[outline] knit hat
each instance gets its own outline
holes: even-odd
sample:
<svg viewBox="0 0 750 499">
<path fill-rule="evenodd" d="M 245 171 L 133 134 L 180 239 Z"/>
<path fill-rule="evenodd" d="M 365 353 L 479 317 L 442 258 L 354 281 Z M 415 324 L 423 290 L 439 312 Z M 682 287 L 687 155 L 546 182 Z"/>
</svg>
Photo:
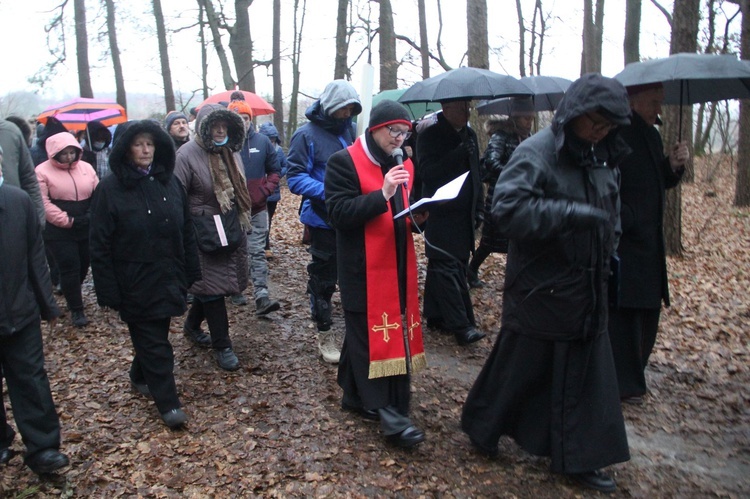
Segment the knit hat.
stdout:
<svg viewBox="0 0 750 499">
<path fill-rule="evenodd" d="M 396 123 L 408 126 L 410 130 L 412 126 L 410 114 L 407 108 L 401 104 L 392 100 L 384 99 L 372 108 L 370 116 L 369 126 L 370 132 L 379 128 Z"/>
<path fill-rule="evenodd" d="M 659 89 L 663 88 L 663 84 L 660 82 L 656 82 L 654 83 L 650 83 L 637 85 L 627 86 L 626 89 L 629 97 L 645 91 L 655 89 Z"/>
<path fill-rule="evenodd" d="M 184 113 L 177 111 L 172 111 L 167 114 L 165 121 L 165 127 L 167 132 L 169 131 L 175 120 L 179 119 L 183 119 L 189 121 L 187 117 Z"/>
<path fill-rule="evenodd" d="M 514 97 L 510 99 L 510 116 L 535 116 L 534 101 L 529 97 Z"/>
<path fill-rule="evenodd" d="M 243 100 L 232 100 L 227 107 L 231 111 L 233 111 L 239 114 L 244 114 L 248 115 L 252 119 L 254 116 L 253 110 L 247 102 Z"/>
</svg>

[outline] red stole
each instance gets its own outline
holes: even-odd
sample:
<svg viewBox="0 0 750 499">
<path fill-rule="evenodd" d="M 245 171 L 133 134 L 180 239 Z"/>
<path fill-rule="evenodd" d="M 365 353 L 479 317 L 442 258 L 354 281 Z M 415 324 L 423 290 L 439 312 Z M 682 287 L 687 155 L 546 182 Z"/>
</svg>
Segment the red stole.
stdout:
<svg viewBox="0 0 750 499">
<path fill-rule="evenodd" d="M 416 259 L 411 230 L 411 220 L 406 217 L 406 261 L 407 275 L 405 316 L 402 320 L 400 307 L 394 222 L 391 204 L 387 203 L 388 211 L 368 221 L 364 227 L 367 295 L 367 314 L 369 338 L 369 379 L 407 374 L 405 342 L 408 341 L 412 373 L 426 367 L 419 307 Z M 348 150 L 353 160 L 363 194 L 381 190 L 383 183 L 383 176 L 380 165 L 373 162 L 363 148 L 363 140 L 360 136 Z M 408 159 L 403 163 L 413 179 L 414 169 L 412 162 Z M 404 197 L 404 207 L 408 206 L 408 194 L 404 188 L 397 191 Z"/>
</svg>

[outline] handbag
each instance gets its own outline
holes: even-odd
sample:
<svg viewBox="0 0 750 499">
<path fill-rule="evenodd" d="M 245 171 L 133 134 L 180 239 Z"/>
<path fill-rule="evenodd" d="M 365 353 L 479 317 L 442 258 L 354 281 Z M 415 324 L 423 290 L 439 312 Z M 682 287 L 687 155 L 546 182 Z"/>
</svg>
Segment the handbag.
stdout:
<svg viewBox="0 0 750 499">
<path fill-rule="evenodd" d="M 239 247 L 246 236 L 244 231 L 242 230 L 237 210 L 234 206 L 227 212 L 214 215 L 197 215 L 192 217 L 198 247 L 200 251 L 207 254 L 230 253 L 234 251 Z"/>
</svg>

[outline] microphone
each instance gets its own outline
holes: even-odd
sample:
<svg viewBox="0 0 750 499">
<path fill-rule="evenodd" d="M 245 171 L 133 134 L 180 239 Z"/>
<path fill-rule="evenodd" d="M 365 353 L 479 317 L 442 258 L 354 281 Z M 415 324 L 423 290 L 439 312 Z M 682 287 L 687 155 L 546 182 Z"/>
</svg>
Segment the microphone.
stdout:
<svg viewBox="0 0 750 499">
<path fill-rule="evenodd" d="M 390 155 L 396 159 L 397 165 L 403 165 L 403 150 L 400 148 L 395 148 Z"/>
</svg>

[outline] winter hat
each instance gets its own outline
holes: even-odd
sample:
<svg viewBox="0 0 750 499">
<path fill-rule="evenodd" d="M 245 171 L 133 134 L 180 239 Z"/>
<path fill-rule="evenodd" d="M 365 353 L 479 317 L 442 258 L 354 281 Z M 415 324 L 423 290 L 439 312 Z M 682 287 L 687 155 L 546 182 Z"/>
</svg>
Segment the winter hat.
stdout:
<svg viewBox="0 0 750 499">
<path fill-rule="evenodd" d="M 656 82 L 654 83 L 650 83 L 630 86 L 626 87 L 627 92 L 629 97 L 645 91 L 655 89 L 659 89 L 663 88 L 663 84 L 660 82 Z"/>
<path fill-rule="evenodd" d="M 510 99 L 510 116 L 535 116 L 534 101 L 529 97 L 515 97 Z"/>
<path fill-rule="evenodd" d="M 172 111 L 167 114 L 165 121 L 165 127 L 167 132 L 169 131 L 175 120 L 179 119 L 183 119 L 189 121 L 187 117 L 184 113 L 177 111 Z"/>
<path fill-rule="evenodd" d="M 232 100 L 227 107 L 231 111 L 233 111 L 239 114 L 244 114 L 248 115 L 252 119 L 254 116 L 253 110 L 247 102 L 243 100 Z"/>
<path fill-rule="evenodd" d="M 278 143 L 279 141 L 278 130 L 272 122 L 268 122 L 261 124 L 259 128 L 259 132 L 266 136 L 274 142 Z"/>
<path fill-rule="evenodd" d="M 369 127 L 370 131 L 392 124 L 400 124 L 408 126 L 410 130 L 412 126 L 409 110 L 401 104 L 392 100 L 384 99 L 372 108 L 370 116 Z"/>
</svg>

